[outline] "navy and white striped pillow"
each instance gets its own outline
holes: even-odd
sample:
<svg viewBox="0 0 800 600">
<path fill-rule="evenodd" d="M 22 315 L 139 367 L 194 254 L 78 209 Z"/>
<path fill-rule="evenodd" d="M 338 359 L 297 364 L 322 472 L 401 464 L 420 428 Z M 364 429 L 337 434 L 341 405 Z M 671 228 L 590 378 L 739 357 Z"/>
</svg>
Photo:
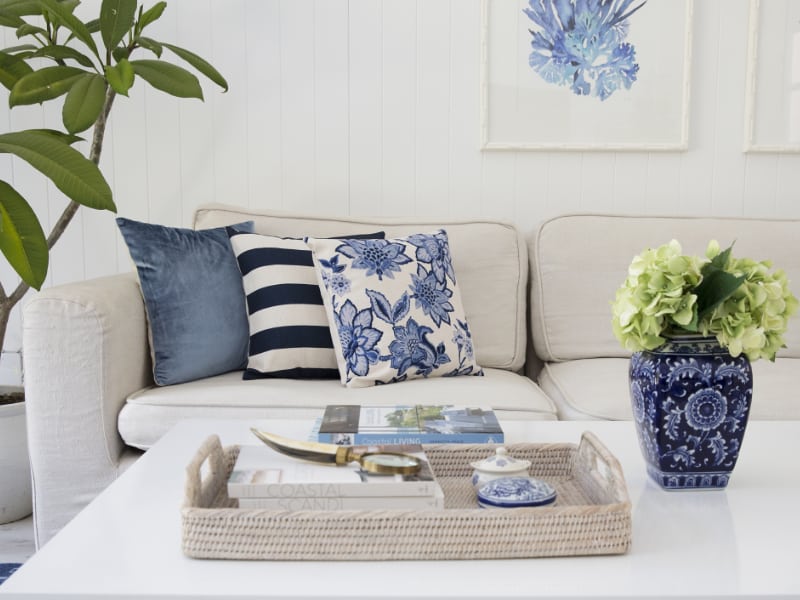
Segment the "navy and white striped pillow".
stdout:
<svg viewBox="0 0 800 600">
<path fill-rule="evenodd" d="M 326 312 L 323 305 L 311 252 L 303 240 L 228 231 L 232 247 L 238 261 L 247 302 L 250 336 L 247 368 L 243 379 L 270 378 L 338 378 L 339 374 Z M 373 234 L 349 236 L 355 238 L 384 238 L 384 231 Z"/>
</svg>

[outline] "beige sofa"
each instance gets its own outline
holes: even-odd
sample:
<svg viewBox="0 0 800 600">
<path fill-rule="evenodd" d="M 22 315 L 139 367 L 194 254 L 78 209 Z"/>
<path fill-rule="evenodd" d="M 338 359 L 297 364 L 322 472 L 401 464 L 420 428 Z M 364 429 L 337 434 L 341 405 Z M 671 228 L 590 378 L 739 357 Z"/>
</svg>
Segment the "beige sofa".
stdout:
<svg viewBox="0 0 800 600">
<path fill-rule="evenodd" d="M 619 420 L 632 418 L 627 379 L 628 355 L 612 334 L 610 305 L 633 257 L 643 250 L 675 239 L 681 242 L 684 253 L 703 256 L 709 239 L 716 239 L 723 248 L 734 242 L 734 255 L 760 260 L 768 259 L 787 272 L 793 293 L 800 298 L 800 221 L 732 218 L 644 217 L 597 215 L 566 215 L 542 223 L 529 243 L 532 287 L 530 301 L 532 338 L 537 356 L 544 364 L 537 378 L 541 388 L 557 404 L 559 419 L 602 419 Z M 795 314 L 785 337 L 787 344 L 774 363 L 763 360 L 753 363 L 754 385 L 751 419 L 800 419 L 800 402 L 795 395 L 800 383 L 800 315 Z"/>
<path fill-rule="evenodd" d="M 337 380 L 243 380 L 239 371 L 166 387 L 153 385 L 145 310 L 136 275 L 128 274 L 50 288 L 37 295 L 24 309 L 24 341 L 29 440 L 33 475 L 35 532 L 38 545 L 44 543 L 179 419 L 190 417 L 258 419 L 287 417 L 314 418 L 327 403 L 422 403 L 491 404 L 503 419 L 630 419 L 627 383 L 628 358 L 611 333 L 610 304 L 632 257 L 644 248 L 677 238 L 688 252 L 702 254 L 710 237 L 724 244 L 736 240 L 736 254 L 771 259 L 788 272 L 791 280 L 800 283 L 800 221 L 573 215 L 548 220 L 527 240 L 511 225 L 489 221 L 451 222 L 393 219 L 318 218 L 214 205 L 197 210 L 193 226 L 202 229 L 253 219 L 257 233 L 297 237 L 311 235 L 320 237 L 383 230 L 390 237 L 445 227 L 449 235 L 454 264 L 475 343 L 478 363 L 485 368 L 486 377 L 435 378 L 362 389 L 343 388 Z M 774 363 L 756 362 L 753 418 L 800 419 L 800 403 L 793 397 L 800 381 L 800 328 L 795 317 L 787 337 L 789 346 Z"/>
<path fill-rule="evenodd" d="M 359 389 L 345 388 L 336 380 L 261 379 L 244 381 L 239 371 L 161 388 L 153 385 L 145 310 L 136 275 L 121 275 L 51 288 L 42 292 L 27 304 L 24 311 L 24 341 L 29 433 L 33 478 L 35 535 L 40 546 L 115 478 L 134 459 L 180 419 L 195 417 L 257 419 L 318 417 L 327 403 L 393 404 L 446 402 L 461 405 L 491 404 L 502 419 L 555 420 L 555 406 L 534 381 L 522 374 L 526 366 L 528 265 L 527 243 L 519 231 L 507 224 L 488 221 L 455 222 L 306 217 L 210 205 L 195 212 L 194 228 L 201 229 L 254 220 L 256 233 L 295 237 L 310 236 L 324 237 L 384 230 L 388 238 L 444 228 L 447 232 L 466 314 L 475 341 L 476 359 L 486 372 L 484 377 L 441 377 Z"/>
</svg>

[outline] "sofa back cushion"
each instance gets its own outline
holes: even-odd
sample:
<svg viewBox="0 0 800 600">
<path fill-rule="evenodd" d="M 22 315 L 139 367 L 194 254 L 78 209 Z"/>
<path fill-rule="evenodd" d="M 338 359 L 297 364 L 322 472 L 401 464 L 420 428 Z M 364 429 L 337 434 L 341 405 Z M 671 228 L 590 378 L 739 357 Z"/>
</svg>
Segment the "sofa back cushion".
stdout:
<svg viewBox="0 0 800 600">
<path fill-rule="evenodd" d="M 512 225 L 491 221 L 462 221 L 383 218 L 325 217 L 297 215 L 268 210 L 254 210 L 214 204 L 200 207 L 195 213 L 194 227 L 198 229 L 218 226 L 243 220 L 252 220 L 257 234 L 291 237 L 335 237 L 344 234 L 385 231 L 387 239 L 443 228 L 447 230 L 455 272 L 458 276 L 465 311 L 473 337 L 477 363 L 484 367 L 517 370 L 524 366 L 526 343 L 526 301 L 528 258 L 525 240 Z"/>
<path fill-rule="evenodd" d="M 612 333 L 610 304 L 625 278 L 632 258 L 646 248 L 655 247 L 674 239 L 680 241 L 684 253 L 704 257 L 708 241 L 715 238 L 723 248 L 735 242 L 733 256 L 772 261 L 774 268 L 780 268 L 787 272 L 792 292 L 800 298 L 800 220 L 747 219 L 743 218 L 645 217 L 613 215 L 565 215 L 541 223 L 529 245 L 531 260 L 531 327 L 536 356 L 545 361 L 559 361 L 598 357 L 628 356 Z M 785 337 L 787 345 L 777 356 L 800 358 L 800 312 L 792 318 Z"/>
</svg>

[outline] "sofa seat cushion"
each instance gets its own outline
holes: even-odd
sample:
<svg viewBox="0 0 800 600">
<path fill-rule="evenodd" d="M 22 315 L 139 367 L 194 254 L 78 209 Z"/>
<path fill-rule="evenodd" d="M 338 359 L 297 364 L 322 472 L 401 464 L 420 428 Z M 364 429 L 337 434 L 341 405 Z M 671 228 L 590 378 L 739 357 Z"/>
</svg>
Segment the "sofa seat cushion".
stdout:
<svg viewBox="0 0 800 600">
<path fill-rule="evenodd" d="M 628 374 L 629 358 L 595 358 L 545 364 L 537 379 L 541 388 L 555 402 L 560 420 L 628 420 L 632 418 L 628 385 Z M 750 418 L 764 420 L 800 419 L 800 403 L 796 399 L 793 391 L 800 387 L 800 358 L 777 358 L 774 363 L 762 359 L 752 363 L 754 384 Z"/>
<path fill-rule="evenodd" d="M 314 419 L 321 417 L 324 407 L 329 404 L 399 405 L 412 403 L 427 404 L 451 404 L 459 406 L 492 406 L 500 419 L 533 420 L 556 420 L 555 405 L 532 380 L 522 375 L 499 369 L 484 369 L 485 377 L 455 377 L 411 380 L 400 384 L 358 389 L 344 388 L 338 380 L 263 379 L 243 380 L 240 372 L 233 372 L 205 379 L 167 387 L 149 387 L 131 394 L 119 415 L 118 424 L 120 435 L 129 446 L 147 449 L 180 420 L 188 418 L 231 418 L 260 420 L 274 418 L 309 419 L 309 428 Z"/>
</svg>

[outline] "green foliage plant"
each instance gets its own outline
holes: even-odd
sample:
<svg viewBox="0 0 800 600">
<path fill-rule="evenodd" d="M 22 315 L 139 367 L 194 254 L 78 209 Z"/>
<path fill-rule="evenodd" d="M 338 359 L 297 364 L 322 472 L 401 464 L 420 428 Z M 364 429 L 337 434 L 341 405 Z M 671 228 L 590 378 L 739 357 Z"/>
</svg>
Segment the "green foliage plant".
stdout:
<svg viewBox="0 0 800 600">
<path fill-rule="evenodd" d="M 618 290 L 612 305 L 612 326 L 615 336 L 626 349 L 631 351 L 652 350 L 663 344 L 670 335 L 692 333 L 714 337 L 733 356 L 744 354 L 752 361 L 763 358 L 773 361 L 778 350 L 785 346 L 783 335 L 787 329 L 789 319 L 798 309 L 798 301 L 789 289 L 784 270 L 771 271 L 771 261 L 756 262 L 748 258 L 733 258 L 731 246 L 722 252 L 716 239 L 708 244 L 705 259 L 683 255 L 680 244 L 674 240 L 655 249 L 647 249 L 633 259 L 624 282 Z"/>
<path fill-rule="evenodd" d="M 68 198 L 68 203 L 47 237 L 31 205 L 7 182 L 0 180 L 0 250 L 22 281 L 9 293 L 0 283 L 0 349 L 3 343 L 11 310 L 31 287 L 39 290 L 46 277 L 50 251 L 82 205 L 94 209 L 116 211 L 110 188 L 98 167 L 107 123 L 116 96 L 126 96 L 138 80 L 175 97 L 204 99 L 198 77 L 182 66 L 164 58 L 175 57 L 226 91 L 229 86 L 222 75 L 207 61 L 186 49 L 144 36 L 144 30 L 161 17 L 167 5 L 161 1 L 146 9 L 136 0 L 102 0 L 98 18 L 84 21 L 74 14 L 80 0 L 0 0 L 0 27 L 12 29 L 19 41 L 18 45 L 0 50 L 0 83 L 9 90 L 9 107 L 38 104 L 63 99 L 62 112 L 63 130 L 33 129 L 0 134 L 0 153 L 9 153 L 27 162 L 55 185 Z M 71 146 L 84 139 L 78 135 L 92 129 L 87 157 Z"/>
</svg>

